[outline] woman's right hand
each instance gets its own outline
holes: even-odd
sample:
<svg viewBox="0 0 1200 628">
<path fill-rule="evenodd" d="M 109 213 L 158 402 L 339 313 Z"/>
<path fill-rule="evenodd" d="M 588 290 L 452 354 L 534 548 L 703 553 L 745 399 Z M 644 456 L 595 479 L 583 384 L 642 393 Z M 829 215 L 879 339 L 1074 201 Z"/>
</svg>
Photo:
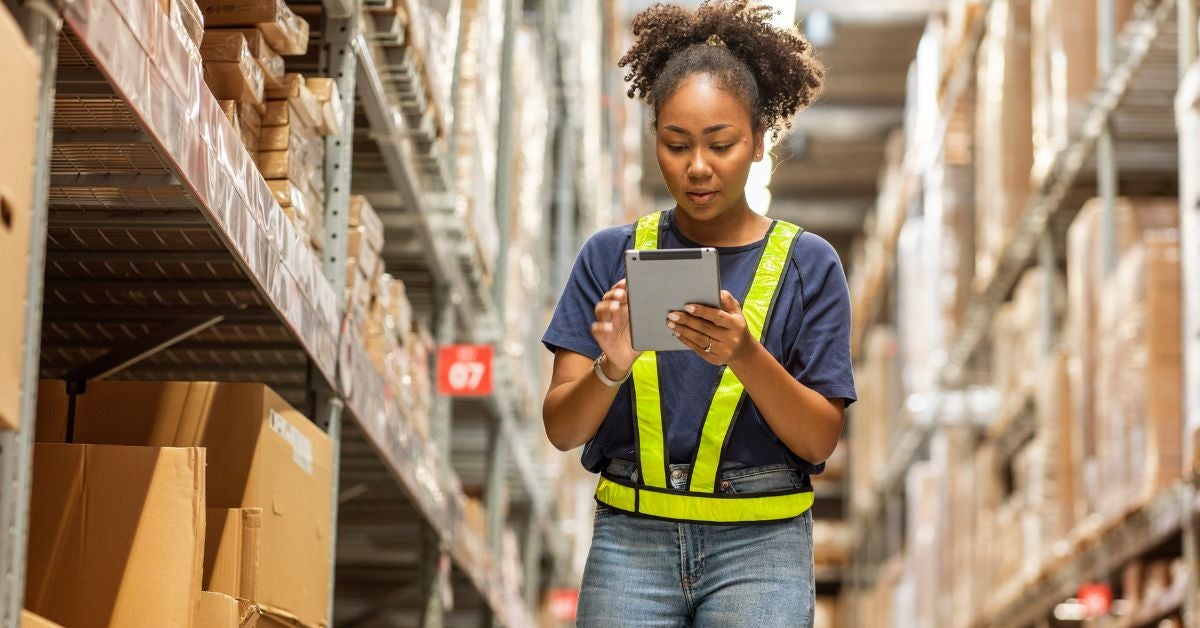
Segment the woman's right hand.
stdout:
<svg viewBox="0 0 1200 628">
<path fill-rule="evenodd" d="M 606 356 L 614 375 L 627 373 L 641 353 L 633 349 L 631 337 L 628 296 L 625 279 L 621 279 L 605 294 L 595 308 L 596 321 L 592 326 L 592 335 Z"/>
</svg>

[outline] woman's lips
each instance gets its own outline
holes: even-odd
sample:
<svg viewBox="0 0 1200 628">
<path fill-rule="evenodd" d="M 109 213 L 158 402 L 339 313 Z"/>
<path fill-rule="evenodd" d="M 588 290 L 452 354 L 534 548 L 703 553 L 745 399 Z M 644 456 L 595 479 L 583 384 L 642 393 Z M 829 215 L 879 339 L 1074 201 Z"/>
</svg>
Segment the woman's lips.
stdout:
<svg viewBox="0 0 1200 628">
<path fill-rule="evenodd" d="M 701 205 L 708 203 L 716 194 L 716 192 L 710 191 L 708 192 L 698 193 L 692 192 L 688 192 L 687 195 L 690 200 L 695 203 Z"/>
</svg>

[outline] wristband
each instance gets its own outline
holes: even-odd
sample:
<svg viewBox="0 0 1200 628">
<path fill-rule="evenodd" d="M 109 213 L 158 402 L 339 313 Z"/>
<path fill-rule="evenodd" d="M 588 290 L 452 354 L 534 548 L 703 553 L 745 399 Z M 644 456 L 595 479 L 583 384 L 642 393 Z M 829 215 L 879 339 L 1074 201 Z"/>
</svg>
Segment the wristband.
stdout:
<svg viewBox="0 0 1200 628">
<path fill-rule="evenodd" d="M 606 354 L 602 353 L 593 363 L 593 370 L 599 380 L 607 386 L 611 388 L 617 388 L 624 384 L 629 378 L 632 372 L 631 368 L 624 376 L 618 380 L 614 380 L 608 377 L 604 372 L 600 364 L 607 359 Z"/>
</svg>

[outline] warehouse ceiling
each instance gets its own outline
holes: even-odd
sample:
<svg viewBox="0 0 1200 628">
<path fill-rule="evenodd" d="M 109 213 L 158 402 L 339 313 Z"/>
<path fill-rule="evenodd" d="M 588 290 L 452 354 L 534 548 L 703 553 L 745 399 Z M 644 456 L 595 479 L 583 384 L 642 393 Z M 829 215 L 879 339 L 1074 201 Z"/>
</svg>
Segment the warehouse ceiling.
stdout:
<svg viewBox="0 0 1200 628">
<path fill-rule="evenodd" d="M 797 223 L 829 240 L 838 250 L 848 267 L 850 260 L 850 247 L 873 203 L 889 133 L 902 125 L 907 71 L 924 28 L 925 14 L 920 12 L 943 6 L 945 2 L 897 2 L 844 0 L 837 2 L 800 0 L 797 11 L 801 28 L 807 29 L 827 67 L 826 89 L 817 104 L 797 114 L 791 135 L 781 140 L 775 150 L 776 165 L 770 188 L 773 196 L 769 215 Z M 653 148 L 653 136 L 646 135 L 643 154 L 643 189 L 654 209 L 673 205 L 659 176 Z M 631 2 L 632 11 L 649 3 Z"/>
</svg>

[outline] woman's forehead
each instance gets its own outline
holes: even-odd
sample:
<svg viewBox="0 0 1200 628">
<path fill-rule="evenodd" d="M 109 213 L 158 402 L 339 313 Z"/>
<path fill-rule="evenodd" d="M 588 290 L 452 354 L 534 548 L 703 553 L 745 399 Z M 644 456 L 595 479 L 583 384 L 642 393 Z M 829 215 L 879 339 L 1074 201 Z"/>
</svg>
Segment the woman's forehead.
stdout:
<svg viewBox="0 0 1200 628">
<path fill-rule="evenodd" d="M 739 95 L 720 86 L 713 78 L 706 75 L 698 75 L 685 79 L 661 104 L 657 117 L 658 125 L 662 130 L 671 127 L 699 135 L 718 126 L 740 129 L 750 125 L 749 107 Z"/>
</svg>

